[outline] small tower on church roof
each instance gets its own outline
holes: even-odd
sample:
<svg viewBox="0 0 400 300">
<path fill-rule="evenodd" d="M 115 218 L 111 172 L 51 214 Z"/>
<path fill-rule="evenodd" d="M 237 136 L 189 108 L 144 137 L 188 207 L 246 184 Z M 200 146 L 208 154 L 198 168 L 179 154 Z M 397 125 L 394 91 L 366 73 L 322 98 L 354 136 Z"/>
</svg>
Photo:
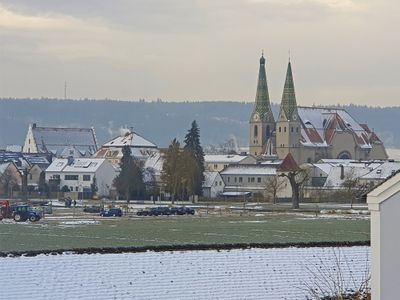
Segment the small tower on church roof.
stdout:
<svg viewBox="0 0 400 300">
<path fill-rule="evenodd" d="M 286 76 L 280 109 L 281 109 L 281 113 L 284 112 L 287 120 L 293 120 L 297 118 L 297 106 L 295 92 L 293 77 L 292 72 L 291 63 L 289 59 Z"/>
</svg>

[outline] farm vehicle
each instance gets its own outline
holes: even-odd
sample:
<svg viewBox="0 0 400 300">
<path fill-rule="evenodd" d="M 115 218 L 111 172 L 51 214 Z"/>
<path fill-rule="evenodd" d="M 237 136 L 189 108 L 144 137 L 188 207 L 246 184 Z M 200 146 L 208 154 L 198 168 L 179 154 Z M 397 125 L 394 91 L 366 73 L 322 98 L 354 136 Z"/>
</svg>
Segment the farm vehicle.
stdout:
<svg viewBox="0 0 400 300">
<path fill-rule="evenodd" d="M 5 219 L 13 219 L 17 222 L 23 222 L 28 220 L 32 222 L 35 222 L 40 220 L 42 216 L 41 216 L 40 212 L 34 210 L 28 205 L 23 204 L 17 205 L 9 205 L 9 201 L 3 201 L 2 205 L 0 209 L 0 220 Z"/>
</svg>

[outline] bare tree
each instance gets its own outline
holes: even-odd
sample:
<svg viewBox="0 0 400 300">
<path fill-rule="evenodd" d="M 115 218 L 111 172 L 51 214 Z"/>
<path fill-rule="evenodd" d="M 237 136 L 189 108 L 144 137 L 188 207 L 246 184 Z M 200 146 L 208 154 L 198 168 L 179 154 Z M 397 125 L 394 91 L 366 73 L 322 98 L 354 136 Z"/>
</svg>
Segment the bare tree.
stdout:
<svg viewBox="0 0 400 300">
<path fill-rule="evenodd" d="M 305 167 L 301 169 L 296 162 L 290 152 L 285 158 L 282 163 L 279 167 L 277 171 L 280 173 L 279 176 L 288 178 L 292 191 L 292 208 L 297 209 L 299 208 L 300 193 L 306 182 L 309 180 L 310 174 L 309 170 Z"/>
<path fill-rule="evenodd" d="M 355 201 L 370 189 L 370 184 L 361 182 L 359 177 L 355 172 L 354 168 L 351 168 L 344 176 L 342 186 L 345 187 L 346 191 L 346 196 L 349 198 L 350 202 L 350 207 L 353 208 L 353 205 Z"/>
<path fill-rule="evenodd" d="M 2 175 L 1 173 L 0 180 L 0 184 L 1 184 L 3 189 L 8 196 L 9 197 L 11 197 L 12 191 L 14 188 L 14 187 L 18 186 L 18 181 L 16 175 L 8 168 L 6 168 Z"/>
<path fill-rule="evenodd" d="M 281 179 L 277 176 L 276 175 L 274 176 L 270 176 L 266 178 L 265 183 L 265 193 L 273 199 L 273 203 L 276 204 L 277 202 L 277 194 L 285 188 L 285 181 Z"/>
</svg>

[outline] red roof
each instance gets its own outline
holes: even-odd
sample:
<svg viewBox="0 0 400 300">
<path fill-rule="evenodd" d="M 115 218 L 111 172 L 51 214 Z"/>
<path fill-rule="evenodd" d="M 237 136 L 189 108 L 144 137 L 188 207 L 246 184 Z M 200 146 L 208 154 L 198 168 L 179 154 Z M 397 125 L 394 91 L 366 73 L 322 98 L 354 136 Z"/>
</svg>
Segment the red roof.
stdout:
<svg viewBox="0 0 400 300">
<path fill-rule="evenodd" d="M 300 169 L 298 165 L 290 152 L 285 158 L 277 170 L 280 172 L 285 172 L 301 170 Z"/>
</svg>

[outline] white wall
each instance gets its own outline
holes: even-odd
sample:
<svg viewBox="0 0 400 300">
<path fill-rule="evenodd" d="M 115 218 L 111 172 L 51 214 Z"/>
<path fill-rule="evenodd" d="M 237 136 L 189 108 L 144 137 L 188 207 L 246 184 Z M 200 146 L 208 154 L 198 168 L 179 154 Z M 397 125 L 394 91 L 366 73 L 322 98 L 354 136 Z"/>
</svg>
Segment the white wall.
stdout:
<svg viewBox="0 0 400 300">
<path fill-rule="evenodd" d="M 400 212 L 400 193 L 397 193 L 382 203 L 380 207 L 380 287 L 381 296 L 377 299 L 399 299 L 400 267 L 400 236 L 399 232 L 400 226 L 400 220 L 399 216 Z"/>
</svg>

